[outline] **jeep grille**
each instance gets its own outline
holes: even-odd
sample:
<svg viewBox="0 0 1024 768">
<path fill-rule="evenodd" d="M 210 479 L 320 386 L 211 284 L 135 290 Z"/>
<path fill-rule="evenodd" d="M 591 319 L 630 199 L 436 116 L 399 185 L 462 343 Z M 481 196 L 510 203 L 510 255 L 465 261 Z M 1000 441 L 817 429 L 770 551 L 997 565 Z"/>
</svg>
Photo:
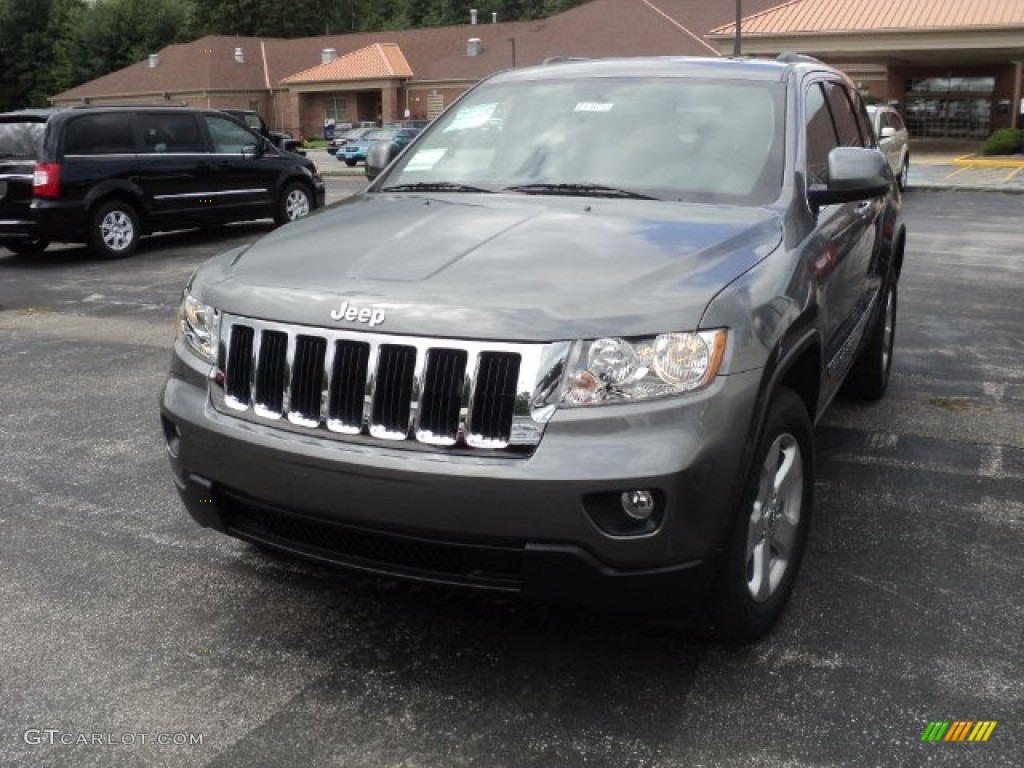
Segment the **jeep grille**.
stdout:
<svg viewBox="0 0 1024 768">
<path fill-rule="evenodd" d="M 226 315 L 222 319 L 219 365 L 211 375 L 213 404 L 222 413 L 284 429 L 357 442 L 403 443 L 408 447 L 478 451 L 524 451 L 538 444 L 551 409 L 533 408 L 560 379 L 569 345 L 566 341 L 549 344 L 513 344 L 396 336 L 294 326 Z"/>
</svg>

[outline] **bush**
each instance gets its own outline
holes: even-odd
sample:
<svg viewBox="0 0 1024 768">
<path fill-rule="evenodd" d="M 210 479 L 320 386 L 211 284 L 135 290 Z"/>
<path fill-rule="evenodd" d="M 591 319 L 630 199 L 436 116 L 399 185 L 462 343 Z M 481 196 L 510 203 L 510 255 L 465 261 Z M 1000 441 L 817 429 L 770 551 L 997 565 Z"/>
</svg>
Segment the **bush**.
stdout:
<svg viewBox="0 0 1024 768">
<path fill-rule="evenodd" d="M 1014 154 L 1018 152 L 1020 147 L 1021 133 L 1018 129 L 1010 128 L 997 130 L 986 139 L 983 149 L 983 155 L 1001 155 Z"/>
</svg>

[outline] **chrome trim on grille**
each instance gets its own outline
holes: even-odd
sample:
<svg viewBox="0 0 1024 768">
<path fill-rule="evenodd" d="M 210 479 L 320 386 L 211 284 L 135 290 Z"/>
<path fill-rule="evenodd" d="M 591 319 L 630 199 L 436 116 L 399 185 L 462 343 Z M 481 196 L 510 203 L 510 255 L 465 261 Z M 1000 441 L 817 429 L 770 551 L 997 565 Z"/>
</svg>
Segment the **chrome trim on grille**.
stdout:
<svg viewBox="0 0 1024 768">
<path fill-rule="evenodd" d="M 537 446 L 553 409 L 542 405 L 561 380 L 571 342 L 522 344 L 414 337 L 283 324 L 223 314 L 218 363 L 210 378 L 212 404 L 221 413 L 285 430 L 353 442 L 433 450 L 462 450 L 474 455 Z M 320 382 L 319 412 L 314 393 L 316 380 Z M 283 334 L 285 346 L 283 360 L 279 351 Z M 239 374 L 248 381 L 234 380 Z"/>
</svg>

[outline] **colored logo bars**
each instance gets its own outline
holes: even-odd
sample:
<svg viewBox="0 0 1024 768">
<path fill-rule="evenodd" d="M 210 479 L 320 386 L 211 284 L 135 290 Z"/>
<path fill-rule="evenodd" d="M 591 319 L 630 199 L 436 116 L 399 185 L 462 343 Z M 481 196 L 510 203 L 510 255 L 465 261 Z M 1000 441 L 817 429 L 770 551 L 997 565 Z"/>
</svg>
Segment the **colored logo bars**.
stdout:
<svg viewBox="0 0 1024 768">
<path fill-rule="evenodd" d="M 994 721 L 931 721 L 921 735 L 920 742 L 936 742 L 940 741 L 957 742 L 969 741 L 974 742 L 980 742 L 987 741 L 998 723 Z"/>
</svg>

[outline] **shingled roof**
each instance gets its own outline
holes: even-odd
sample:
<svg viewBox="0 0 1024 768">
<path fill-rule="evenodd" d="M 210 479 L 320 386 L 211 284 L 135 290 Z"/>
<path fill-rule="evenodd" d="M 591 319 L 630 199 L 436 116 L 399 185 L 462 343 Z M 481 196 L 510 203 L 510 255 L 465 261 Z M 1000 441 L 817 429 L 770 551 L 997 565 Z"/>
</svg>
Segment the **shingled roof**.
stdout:
<svg viewBox="0 0 1024 768">
<path fill-rule="evenodd" d="M 505 22 L 288 39 L 208 36 L 189 43 L 170 46 L 159 52 L 159 64 L 152 68 L 146 60 L 55 95 L 54 99 L 64 102 L 107 97 L 189 92 L 266 91 L 300 81 L 290 80 L 322 67 L 321 54 L 326 47 L 336 49 L 340 60 L 375 46 L 397 46 L 417 82 L 473 82 L 502 69 L 538 63 L 555 55 L 594 57 L 650 55 L 716 55 L 701 38 L 707 31 L 730 20 L 734 4 L 704 0 L 593 0 L 548 19 L 523 22 Z M 745 0 L 744 9 L 753 14 L 775 5 L 778 0 Z M 466 40 L 480 38 L 479 56 L 466 56 Z M 236 60 L 235 50 L 241 48 L 241 61 Z"/>
</svg>

